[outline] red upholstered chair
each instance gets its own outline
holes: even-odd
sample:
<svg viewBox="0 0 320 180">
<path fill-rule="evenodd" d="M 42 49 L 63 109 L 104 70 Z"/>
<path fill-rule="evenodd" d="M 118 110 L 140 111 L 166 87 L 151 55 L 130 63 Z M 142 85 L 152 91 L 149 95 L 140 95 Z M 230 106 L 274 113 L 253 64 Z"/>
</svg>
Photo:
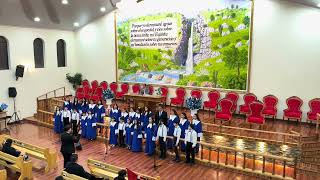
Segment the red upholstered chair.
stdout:
<svg viewBox="0 0 320 180">
<path fill-rule="evenodd" d="M 264 97 L 263 100 L 264 107 L 262 113 L 265 117 L 271 116 L 275 121 L 277 114 L 277 108 L 278 98 L 273 95 L 268 95 Z"/>
<path fill-rule="evenodd" d="M 91 87 L 90 86 L 90 84 L 88 80 L 83 80 L 81 84 L 83 88 L 85 86 Z"/>
<path fill-rule="evenodd" d="M 149 94 L 152 95 L 153 95 L 154 91 L 154 87 L 150 85 L 148 85 L 149 90 Z"/>
<path fill-rule="evenodd" d="M 228 92 L 225 96 L 225 98 L 230 99 L 233 103 L 232 110 L 231 108 L 232 113 L 236 112 L 237 106 L 237 102 L 239 98 L 239 95 L 235 92 Z"/>
<path fill-rule="evenodd" d="M 309 101 L 309 103 L 310 110 L 307 114 L 307 121 L 311 121 L 310 122 L 318 120 L 317 119 L 317 114 L 320 113 L 320 98 L 316 98 Z"/>
<path fill-rule="evenodd" d="M 265 123 L 265 119 L 262 113 L 264 107 L 262 103 L 257 101 L 254 101 L 256 102 L 252 102 L 249 106 L 250 110 L 250 114 L 247 117 L 247 122 L 250 123 L 250 129 L 252 125 L 252 124 L 256 124 L 263 125 Z"/>
<path fill-rule="evenodd" d="M 196 90 L 192 90 L 191 93 L 191 97 L 194 97 L 200 99 L 202 96 L 202 91 L 195 89 Z"/>
<path fill-rule="evenodd" d="M 119 99 L 123 99 L 124 95 L 128 93 L 129 88 L 129 84 L 127 83 L 123 83 L 122 85 L 121 83 L 120 89 L 121 87 L 121 92 L 117 92 L 116 94 L 116 98 Z"/>
<path fill-rule="evenodd" d="M 85 98 L 84 97 L 84 91 L 82 87 L 78 87 L 80 88 L 77 88 L 75 96 L 79 99 Z"/>
<path fill-rule="evenodd" d="M 185 99 L 185 95 L 186 93 L 184 88 L 180 87 L 176 89 L 176 97 L 172 98 L 171 97 L 170 106 L 172 105 L 179 106 L 183 107 Z"/>
<path fill-rule="evenodd" d="M 140 92 L 140 84 L 135 84 L 133 85 L 132 86 L 132 90 L 134 94 L 139 94 Z"/>
<path fill-rule="evenodd" d="M 108 83 L 106 81 L 102 81 L 100 84 L 100 88 L 101 86 L 103 90 L 107 90 L 108 87 Z"/>
<path fill-rule="evenodd" d="M 250 103 L 251 103 L 257 100 L 257 98 L 253 93 L 249 93 L 247 94 L 246 94 L 243 96 L 244 104 L 240 105 L 239 108 L 239 114 L 246 114 L 246 115 L 250 113 L 250 111 L 249 107 Z"/>
<path fill-rule="evenodd" d="M 229 124 L 231 124 L 232 114 L 232 110 L 231 112 L 233 104 L 233 102 L 229 99 L 225 98 L 221 100 L 220 99 L 219 106 L 221 107 L 220 109 L 216 111 L 214 118 L 214 124 L 216 119 L 221 121 L 222 124 L 222 120 L 227 121 L 229 121 Z"/>
<path fill-rule="evenodd" d="M 220 92 L 216 90 L 208 92 L 208 98 L 209 100 L 204 102 L 203 106 L 203 110 L 208 109 L 209 111 L 209 118 L 210 116 L 210 110 L 216 111 L 217 107 L 218 107 L 218 103 L 220 96 Z"/>
<path fill-rule="evenodd" d="M 164 86 L 162 86 L 160 87 L 161 91 L 161 95 L 163 98 L 162 103 L 166 105 L 168 93 L 169 92 L 168 87 Z"/>
<path fill-rule="evenodd" d="M 292 119 L 296 119 L 298 121 L 296 122 L 301 121 L 302 118 L 302 114 L 301 107 L 303 103 L 303 102 L 300 98 L 296 96 L 292 96 L 286 100 L 286 103 L 288 107 L 287 109 L 283 110 L 284 114 L 283 115 L 283 119 L 288 119 L 288 120 Z"/>
<path fill-rule="evenodd" d="M 99 86 L 99 84 L 97 80 L 93 80 L 91 83 L 91 87 L 93 94 L 95 91 Z"/>
<path fill-rule="evenodd" d="M 95 101 L 96 102 L 101 99 L 102 99 L 102 95 L 103 91 L 102 87 L 97 87 L 94 93 L 92 94 L 94 95 L 91 95 L 90 99 Z"/>
<path fill-rule="evenodd" d="M 118 89 L 118 84 L 116 82 L 112 82 L 110 85 L 110 89 L 115 95 L 117 93 Z"/>
<path fill-rule="evenodd" d="M 85 97 L 88 101 L 90 99 L 91 95 L 91 90 L 89 86 L 85 86 L 83 87 L 84 99 Z"/>
</svg>

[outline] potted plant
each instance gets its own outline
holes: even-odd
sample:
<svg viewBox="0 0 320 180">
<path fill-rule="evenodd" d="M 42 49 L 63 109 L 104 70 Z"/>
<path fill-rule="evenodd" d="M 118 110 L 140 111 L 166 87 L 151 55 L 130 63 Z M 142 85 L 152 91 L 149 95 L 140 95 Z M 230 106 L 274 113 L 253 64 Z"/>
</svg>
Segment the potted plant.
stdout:
<svg viewBox="0 0 320 180">
<path fill-rule="evenodd" d="M 8 107 L 8 105 L 3 103 L 0 103 L 0 117 L 5 117 L 6 116 L 6 112 L 5 111 Z"/>
<path fill-rule="evenodd" d="M 74 90 L 75 90 L 80 86 L 82 81 L 83 81 L 83 77 L 81 73 L 77 73 L 72 76 L 72 74 L 71 76 L 69 72 L 67 75 L 66 73 L 66 78 L 69 82 L 70 83 L 71 83 Z"/>
<path fill-rule="evenodd" d="M 191 115 L 193 115 L 197 113 L 198 111 L 202 106 L 202 99 L 197 98 L 193 97 L 189 97 L 186 101 L 186 107 L 190 109 L 191 113 Z"/>
<path fill-rule="evenodd" d="M 105 90 L 103 92 L 103 97 L 106 101 L 107 106 L 108 104 L 108 109 L 110 109 L 110 105 L 112 104 L 112 100 L 115 96 L 113 92 L 109 89 Z"/>
</svg>

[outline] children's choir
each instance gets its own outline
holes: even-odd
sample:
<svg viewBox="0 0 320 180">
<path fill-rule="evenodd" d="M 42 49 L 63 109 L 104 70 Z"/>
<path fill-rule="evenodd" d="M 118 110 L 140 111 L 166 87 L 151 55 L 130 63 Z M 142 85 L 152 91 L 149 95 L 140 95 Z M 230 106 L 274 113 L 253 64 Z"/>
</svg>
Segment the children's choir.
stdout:
<svg viewBox="0 0 320 180">
<path fill-rule="evenodd" d="M 187 118 L 187 114 L 183 113 L 179 116 L 176 110 L 172 110 L 169 118 L 162 105 L 159 105 L 158 111 L 153 114 L 151 110 L 146 106 L 143 110 L 139 108 L 135 109 L 131 107 L 129 112 L 125 109 L 120 110 L 117 104 L 114 104 L 109 113 L 110 118 L 109 129 L 109 144 L 112 146 L 126 147 L 133 152 L 143 152 L 142 143 L 145 140 L 144 153 L 151 156 L 155 153 L 156 143 L 157 141 L 159 143 L 160 151 L 160 158 L 165 160 L 167 149 L 173 149 L 175 156 L 173 160 L 178 162 L 180 161 L 179 150 L 186 152 L 187 158 L 186 163 L 194 163 L 194 154 L 199 152 L 199 146 L 197 142 L 201 140 L 202 136 L 202 123 L 197 114 L 193 115 L 191 123 Z M 91 100 L 88 105 L 86 98 L 79 101 L 75 98 L 72 103 L 68 98 L 63 105 L 63 110 L 57 107 L 54 114 L 54 131 L 57 133 L 62 133 L 64 125 L 71 124 L 73 128 L 73 132 L 77 134 L 80 128 L 81 130 L 81 137 L 91 140 L 96 139 L 97 133 L 97 123 L 104 123 L 104 118 L 107 112 L 101 100 L 96 104 Z M 184 138 L 184 142 L 180 140 Z"/>
</svg>

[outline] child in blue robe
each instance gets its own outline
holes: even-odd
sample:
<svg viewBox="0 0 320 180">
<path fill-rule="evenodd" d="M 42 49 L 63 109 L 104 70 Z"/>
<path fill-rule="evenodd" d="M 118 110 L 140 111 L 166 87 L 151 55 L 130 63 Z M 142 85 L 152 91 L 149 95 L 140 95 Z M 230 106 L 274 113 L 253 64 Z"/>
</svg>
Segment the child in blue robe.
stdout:
<svg viewBox="0 0 320 180">
<path fill-rule="evenodd" d="M 145 108 L 143 115 L 142 113 L 141 121 L 142 120 L 141 124 L 143 129 L 141 130 L 145 131 L 147 127 L 149 122 L 149 118 L 152 117 L 152 113 L 146 105 Z"/>
<path fill-rule="evenodd" d="M 111 146 L 112 147 L 113 147 L 118 144 L 117 139 L 118 139 L 118 135 L 116 134 L 118 134 L 117 129 L 118 131 L 118 123 L 114 120 L 116 119 L 112 118 L 110 124 L 110 130 L 109 139 L 109 143 Z"/>
<path fill-rule="evenodd" d="M 94 100 L 90 100 L 90 104 L 88 106 L 88 111 L 92 111 L 91 112 L 92 115 L 96 115 L 97 111 L 97 105 L 92 101 Z"/>
<path fill-rule="evenodd" d="M 125 128 L 126 133 L 125 140 L 126 145 L 129 150 L 131 149 L 132 141 L 132 136 L 131 132 L 133 132 L 133 126 L 131 118 L 128 118 L 126 125 L 126 130 Z"/>
<path fill-rule="evenodd" d="M 121 118 L 125 119 L 124 120 L 124 123 L 128 123 L 127 122 L 129 118 L 129 115 L 126 109 L 123 109 L 121 113 Z"/>
<path fill-rule="evenodd" d="M 56 110 L 54 114 L 54 131 L 59 134 L 63 132 L 63 124 L 62 113 L 59 107 L 56 107 Z"/>
<path fill-rule="evenodd" d="M 92 140 L 96 139 L 96 119 L 95 117 L 89 109 L 88 114 L 87 121 L 86 136 L 87 139 Z"/>
<path fill-rule="evenodd" d="M 82 113 L 84 112 L 87 113 L 88 109 L 88 105 L 86 99 L 84 99 L 80 102 L 79 113 L 83 114 Z"/>
<path fill-rule="evenodd" d="M 141 110 L 139 107 L 136 111 L 135 118 L 139 123 L 140 127 L 141 125 L 142 119 L 142 115 Z M 141 128 L 142 128 L 142 127 L 141 126 Z"/>
<path fill-rule="evenodd" d="M 199 118 L 198 114 L 194 114 L 193 117 L 192 124 L 194 125 L 194 129 L 197 133 L 197 141 L 200 141 L 202 137 L 202 124 Z M 195 148 L 195 153 L 198 153 L 199 151 L 199 144 L 198 142 Z"/>
<path fill-rule="evenodd" d="M 116 122 L 119 122 L 119 118 L 121 117 L 121 111 L 119 109 L 117 104 L 114 104 L 113 108 L 110 110 L 110 115 L 109 115 L 111 119 L 114 118 Z"/>
<path fill-rule="evenodd" d="M 179 125 L 181 129 L 181 139 L 184 139 L 185 138 L 186 130 L 188 130 L 188 128 L 190 124 L 189 120 L 187 118 L 186 113 L 182 113 L 181 116 Z M 183 151 L 184 153 L 185 150 L 186 145 L 185 144 L 182 140 L 181 145 L 181 151 Z"/>
<path fill-rule="evenodd" d="M 69 110 L 73 109 L 72 108 L 72 104 L 69 98 L 67 98 L 64 102 L 63 106 L 63 110 L 66 106 L 68 109 Z"/>
<path fill-rule="evenodd" d="M 145 130 L 145 137 L 146 141 L 145 146 L 145 153 L 150 156 L 153 155 L 154 151 L 155 151 L 156 143 L 157 131 L 157 127 L 155 123 L 153 123 L 153 120 L 151 116 L 149 119 L 149 122 Z"/>
<path fill-rule="evenodd" d="M 86 138 L 86 134 L 87 124 L 87 114 L 84 112 L 82 112 L 81 121 L 80 119 L 81 127 L 81 137 Z"/>
<path fill-rule="evenodd" d="M 133 130 L 133 132 L 131 133 L 133 137 L 132 138 L 132 142 L 131 151 L 134 152 L 141 152 L 142 150 L 142 133 L 140 124 L 136 118 L 134 121 Z"/>
<path fill-rule="evenodd" d="M 81 105 L 76 97 L 75 97 L 73 102 L 72 105 L 72 109 L 73 107 L 76 111 L 77 109 L 77 112 L 79 112 Z"/>
<path fill-rule="evenodd" d="M 133 107 L 130 107 L 129 116 L 130 119 L 131 117 L 131 120 L 135 119 L 136 112 L 134 111 Z"/>
<path fill-rule="evenodd" d="M 176 110 L 174 108 L 172 112 L 172 113 L 169 117 L 168 124 L 167 122 L 168 130 L 168 134 L 166 135 L 173 137 L 174 129 L 175 129 L 174 122 L 179 122 L 179 117 Z M 169 138 L 167 140 L 167 147 L 168 149 L 172 149 L 173 147 L 173 140 Z"/>
</svg>

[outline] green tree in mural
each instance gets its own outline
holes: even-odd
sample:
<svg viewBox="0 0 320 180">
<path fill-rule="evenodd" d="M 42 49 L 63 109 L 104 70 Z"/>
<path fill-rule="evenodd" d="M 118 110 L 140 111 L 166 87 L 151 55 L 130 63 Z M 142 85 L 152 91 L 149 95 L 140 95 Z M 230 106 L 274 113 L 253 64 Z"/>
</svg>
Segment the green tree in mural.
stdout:
<svg viewBox="0 0 320 180">
<path fill-rule="evenodd" d="M 229 31 L 232 32 L 234 32 L 234 28 L 231 24 L 229 27 Z"/>
<path fill-rule="evenodd" d="M 236 18 L 236 13 L 232 13 L 231 16 L 231 18 Z"/>
<path fill-rule="evenodd" d="M 247 64 L 248 58 L 247 60 L 248 54 L 248 50 L 245 48 L 237 48 L 233 45 L 229 46 L 231 47 L 226 48 L 223 52 L 223 61 L 227 64 L 225 65 L 231 69 L 235 69 L 237 70 L 237 74 L 239 80 L 240 78 L 240 70 L 241 68 L 246 66 Z"/>
<path fill-rule="evenodd" d="M 246 26 L 247 28 L 249 26 L 250 22 L 250 18 L 247 16 L 245 16 L 243 20 L 243 22 Z"/>
<path fill-rule="evenodd" d="M 171 57 L 172 57 L 173 53 L 172 50 L 168 49 L 170 50 L 167 50 L 167 55 Z"/>
<path fill-rule="evenodd" d="M 210 20 L 213 21 L 215 20 L 215 17 L 212 13 L 210 16 Z"/>
<path fill-rule="evenodd" d="M 222 34 L 223 29 L 222 25 L 219 25 L 219 33 Z"/>
</svg>

